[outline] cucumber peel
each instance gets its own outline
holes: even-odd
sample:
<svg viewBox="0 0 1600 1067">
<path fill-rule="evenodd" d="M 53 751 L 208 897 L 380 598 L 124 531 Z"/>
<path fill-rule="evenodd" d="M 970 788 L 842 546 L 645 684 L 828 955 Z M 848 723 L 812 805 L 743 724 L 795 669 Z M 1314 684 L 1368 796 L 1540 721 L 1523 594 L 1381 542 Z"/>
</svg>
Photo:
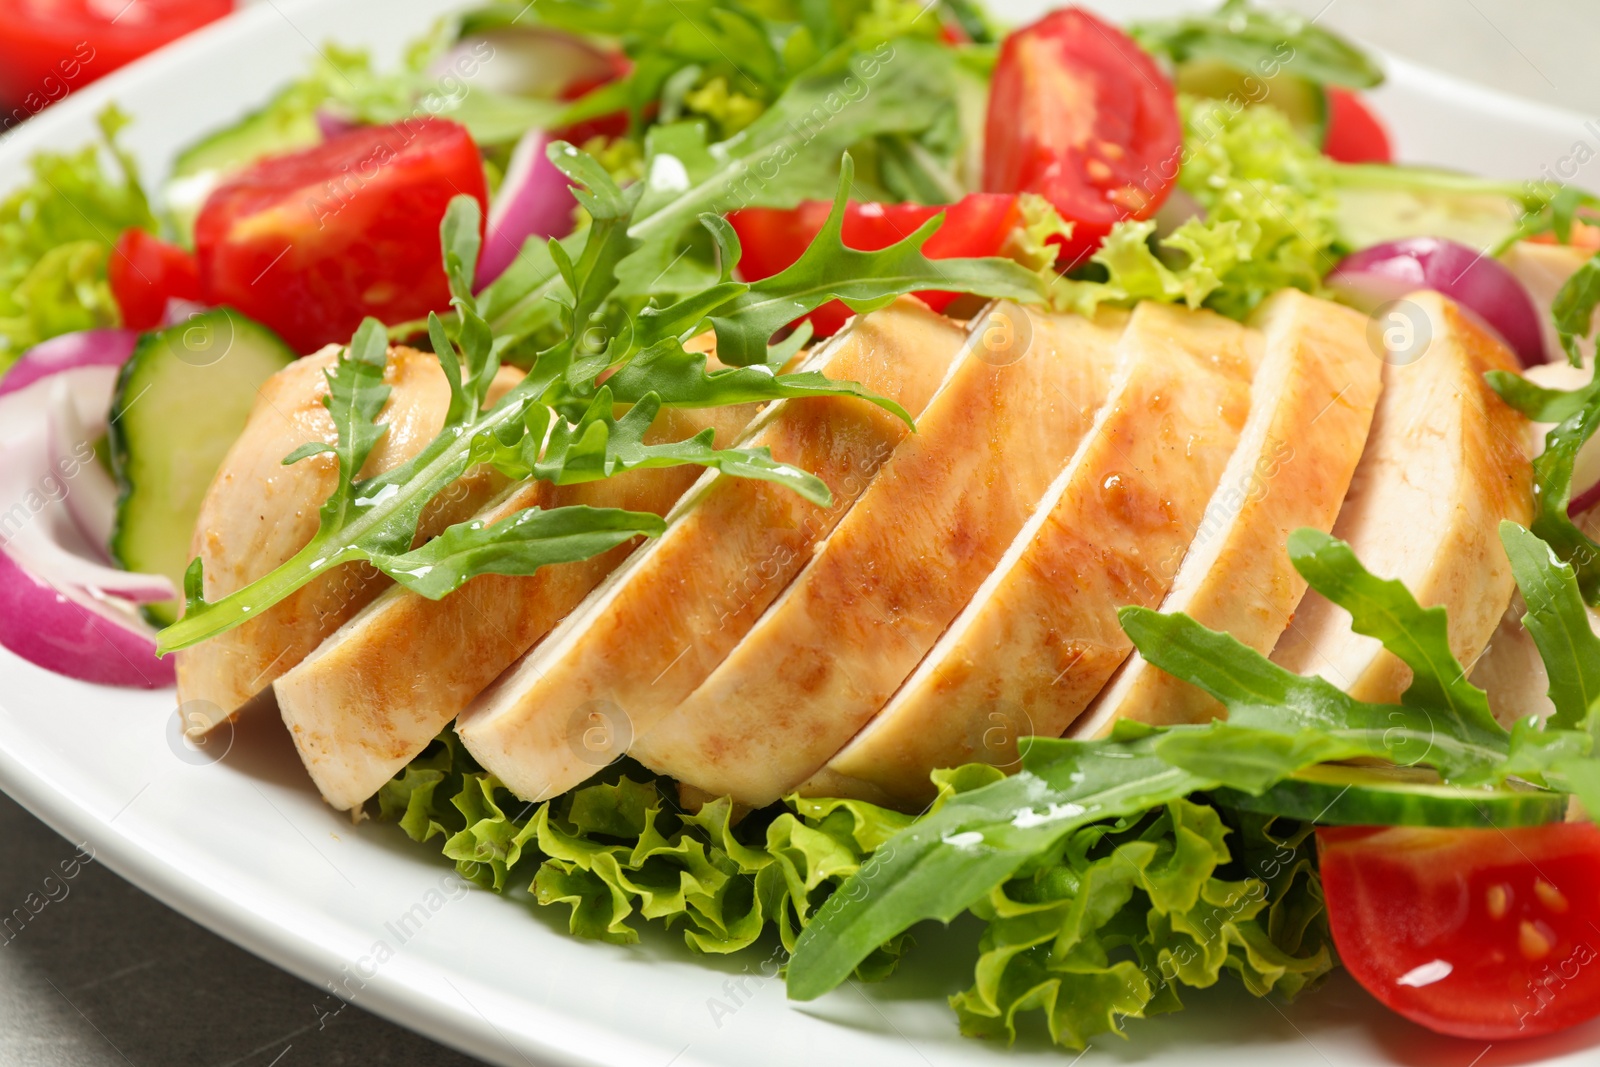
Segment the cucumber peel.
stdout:
<svg viewBox="0 0 1600 1067">
<path fill-rule="evenodd" d="M 262 382 L 298 358 L 271 330 L 227 308 L 205 312 L 165 330 L 144 334 L 119 375 L 109 416 L 109 440 L 112 468 L 119 490 L 116 518 L 109 547 L 115 561 L 127 570 L 166 575 L 179 590 L 191 558 L 191 542 L 201 503 L 229 449 L 242 431 Z M 176 622 L 180 606 L 177 600 L 146 605 L 146 614 L 157 626 Z"/>
<path fill-rule="evenodd" d="M 1420 768 L 1356 766 L 1326 764 L 1307 768 L 1256 796 L 1237 790 L 1217 790 L 1213 795 L 1218 803 L 1242 810 L 1283 816 L 1329 825 L 1425 826 L 1451 828 L 1516 827 L 1540 825 L 1565 819 L 1569 797 L 1533 787 L 1468 788 L 1446 784 L 1433 771 Z"/>
</svg>

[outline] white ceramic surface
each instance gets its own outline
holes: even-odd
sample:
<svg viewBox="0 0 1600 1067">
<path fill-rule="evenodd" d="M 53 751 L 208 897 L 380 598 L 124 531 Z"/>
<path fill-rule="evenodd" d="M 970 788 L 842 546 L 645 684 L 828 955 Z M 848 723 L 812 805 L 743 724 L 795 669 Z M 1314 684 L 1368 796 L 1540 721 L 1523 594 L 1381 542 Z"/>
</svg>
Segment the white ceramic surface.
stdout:
<svg viewBox="0 0 1600 1067">
<path fill-rule="evenodd" d="M 221 763 L 179 759 L 171 692 L 135 693 L 89 686 L 45 673 L 0 650 L 0 787 L 75 842 L 86 841 L 102 861 L 178 910 L 321 987 L 333 983 L 359 1005 L 496 1063 L 614 1065 L 630 1067 L 850 1064 L 903 1065 L 1073 1063 L 1033 1035 L 1011 1051 L 959 1038 L 943 997 L 965 983 L 974 949 L 973 929 L 918 931 L 923 944 L 891 983 L 847 987 L 812 1005 L 790 1005 L 777 982 L 760 978 L 766 951 L 719 961 L 694 957 L 670 934 L 622 948 L 571 939 L 559 911 L 457 887 L 446 864 L 387 825 L 354 825 L 321 804 L 278 726 L 269 717 L 243 723 Z M 83 91 L 0 141 L 0 190 L 20 180 L 27 156 L 44 147 L 73 147 L 92 139 L 92 115 L 114 98 L 138 120 L 128 136 L 151 177 L 197 132 L 225 123 L 301 67 L 324 40 L 366 44 L 389 56 L 450 4 L 437 0 L 270 0 Z M 1381 1010 L 1341 977 L 1290 1007 L 1219 989 L 1194 995 L 1182 1016 L 1132 1025 L 1131 1041 L 1098 1038 L 1081 1063 L 1125 1061 L 1190 1067 L 1392 1063 L 1462 1067 L 1518 1063 L 1576 1065 L 1600 1061 L 1600 1025 L 1541 1042 L 1492 1046 L 1435 1038 Z M 1399 62 L 1375 102 L 1396 128 L 1404 158 L 1530 178 L 1600 135 L 1578 115 L 1524 103 Z M 1186 5 L 1159 2 L 1096 5 L 1123 19 Z M 1003 8 L 1020 19 L 1043 5 L 1017 3 Z"/>
</svg>

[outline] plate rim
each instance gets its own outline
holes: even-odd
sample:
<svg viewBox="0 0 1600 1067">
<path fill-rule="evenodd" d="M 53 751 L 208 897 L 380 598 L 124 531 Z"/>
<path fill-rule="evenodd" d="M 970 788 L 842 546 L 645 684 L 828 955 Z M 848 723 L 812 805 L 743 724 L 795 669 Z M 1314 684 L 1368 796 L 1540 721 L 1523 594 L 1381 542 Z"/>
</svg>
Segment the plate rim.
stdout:
<svg viewBox="0 0 1600 1067">
<path fill-rule="evenodd" d="M 0 789 L 70 842 L 90 842 L 95 860 L 188 919 L 320 990 L 322 979 L 348 961 L 276 918 L 258 913 L 140 843 L 115 821 L 137 801 L 143 790 L 109 818 L 91 809 L 81 796 L 59 787 L 16 755 L 0 735 Z M 596 1040 L 613 1038 L 586 1021 L 545 1009 L 555 1025 L 514 1042 L 500 1034 L 490 1019 L 470 1007 L 456 1008 L 416 987 L 403 971 L 381 971 L 363 986 L 356 1006 L 437 1042 L 492 1063 L 531 1064 L 528 1052 L 551 1064 L 587 1067 L 618 1062 L 586 1054 Z M 323 5 L 330 0 L 270 0 L 243 9 L 98 80 L 0 135 L 0 194 L 13 187 L 2 175 L 12 171 L 22 180 L 27 159 L 40 150 L 63 150 L 57 131 L 89 118 L 134 85 L 162 78 L 165 63 L 211 49 L 236 46 L 257 26 Z M 1468 106 L 1522 123 L 1564 130 L 1596 121 L 1578 110 L 1518 96 L 1397 56 L 1363 41 L 1379 57 L 1391 80 L 1438 99 L 1453 98 Z"/>
</svg>

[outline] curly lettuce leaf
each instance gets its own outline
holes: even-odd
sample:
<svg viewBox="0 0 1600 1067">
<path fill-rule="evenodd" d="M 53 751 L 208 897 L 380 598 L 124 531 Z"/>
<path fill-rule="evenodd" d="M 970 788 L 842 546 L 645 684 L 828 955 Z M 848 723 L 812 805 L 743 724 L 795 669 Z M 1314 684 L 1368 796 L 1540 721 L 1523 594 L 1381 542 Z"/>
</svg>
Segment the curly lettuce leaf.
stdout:
<svg viewBox="0 0 1600 1067">
<path fill-rule="evenodd" d="M 1080 1050 L 1101 1033 L 1122 1031 L 1122 1020 L 1181 1009 L 1180 989 L 1215 985 L 1224 970 L 1234 971 L 1255 996 L 1277 991 L 1292 996 L 1316 984 L 1335 964 L 1315 873 L 1310 825 L 1277 826 L 1271 818 L 1229 814 L 1240 823 L 1231 827 L 1215 807 L 1179 799 L 1145 817 L 1076 831 L 1059 847 L 1059 856 L 995 888 L 973 911 L 987 920 L 973 987 L 951 998 L 965 1035 L 1015 1039 L 1018 1014 L 1040 1009 L 1056 1043 Z M 1229 850 L 1228 837 L 1240 842 L 1238 858 Z"/>
<path fill-rule="evenodd" d="M 1071 833 L 1092 823 L 1143 813 L 1217 784 L 1167 764 L 1155 754 L 1151 738 L 1098 742 L 1030 740 L 1019 773 L 964 792 L 949 791 L 939 806 L 884 845 L 872 866 L 857 874 L 832 898 L 798 940 L 789 973 L 789 996 L 802 1000 L 814 999 L 838 985 L 876 948 L 927 918 L 948 922 L 982 900 L 1040 854 L 1050 850 Z"/>
<path fill-rule="evenodd" d="M 1127 307 L 1144 299 L 1207 308 L 1243 320 L 1264 298 L 1285 287 L 1322 295 L 1322 278 L 1335 262 L 1338 239 L 1328 161 L 1294 133 L 1286 117 L 1272 108 L 1231 109 L 1226 103 L 1183 96 L 1179 101 L 1185 132 L 1184 160 L 1177 185 L 1205 210 L 1204 218 L 1190 218 L 1165 238 L 1157 238 L 1155 220 L 1119 222 L 1079 277 L 1057 279 L 1051 297 L 1057 307 L 1089 314 L 1103 302 Z"/>
<path fill-rule="evenodd" d="M 975 901 L 971 910 L 986 923 L 971 989 L 952 998 L 965 1033 L 1011 1036 L 1018 1013 L 1044 1007 L 1058 1042 L 1075 1047 L 1130 1018 L 1181 1008 L 1178 987 L 1203 988 L 1233 970 L 1253 994 L 1296 993 L 1318 981 L 1333 966 L 1307 827 L 1178 799 L 1076 830 L 1041 851 Z M 573 935 L 618 944 L 636 943 L 643 921 L 679 930 L 692 951 L 721 955 L 748 949 L 769 929 L 792 952 L 843 889 L 894 858 L 894 848 L 923 820 L 853 800 L 797 798 L 739 819 L 726 797 L 690 813 L 678 808 L 669 782 L 613 768 L 592 783 L 544 804 L 520 804 L 447 733 L 380 791 L 377 809 L 419 843 L 436 840 L 463 876 L 494 892 L 531 895 L 540 906 L 564 906 Z M 940 792 L 936 813 L 1005 784 L 993 767 L 974 765 L 936 774 Z M 873 981 L 887 977 L 912 943 L 903 930 L 865 952 L 846 975 Z"/>
<path fill-rule="evenodd" d="M 775 929 L 788 949 L 827 897 L 881 845 L 911 822 L 911 817 L 859 801 L 789 798 L 783 810 L 764 811 L 740 821 L 726 797 L 690 813 L 677 806 L 668 782 L 616 771 L 545 804 L 521 804 L 463 750 L 453 733 L 448 731 L 378 792 L 378 816 L 398 822 L 405 834 L 421 844 L 442 837 L 441 849 L 463 876 L 490 891 L 528 893 L 541 905 L 565 905 L 574 935 L 621 944 L 639 940 L 639 921 L 659 921 L 682 930 L 686 945 L 699 953 L 724 954 L 747 948 L 767 929 Z M 900 938 L 868 955 L 858 975 L 864 978 L 885 978 L 910 942 Z"/>
<path fill-rule="evenodd" d="M 132 157 L 118 146 L 117 135 L 129 120 L 113 107 L 98 117 L 105 145 L 91 145 L 73 153 L 41 153 L 31 161 L 32 179 L 0 201 L 0 374 L 27 349 L 54 336 L 79 330 L 118 325 L 121 317 L 107 283 L 107 266 L 112 246 L 124 230 L 136 227 L 154 231 L 157 227 Z"/>
</svg>

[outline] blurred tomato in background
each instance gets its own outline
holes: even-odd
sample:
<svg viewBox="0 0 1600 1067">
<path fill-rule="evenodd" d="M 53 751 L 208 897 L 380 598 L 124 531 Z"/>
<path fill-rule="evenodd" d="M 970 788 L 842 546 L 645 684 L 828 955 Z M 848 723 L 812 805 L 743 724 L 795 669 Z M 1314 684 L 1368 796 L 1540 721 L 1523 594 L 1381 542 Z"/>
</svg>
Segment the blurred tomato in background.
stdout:
<svg viewBox="0 0 1600 1067">
<path fill-rule="evenodd" d="M 235 0 L 0 0 L 0 125 L 0 129 L 10 127 L 77 89 L 169 42 L 233 11 Z"/>
</svg>

